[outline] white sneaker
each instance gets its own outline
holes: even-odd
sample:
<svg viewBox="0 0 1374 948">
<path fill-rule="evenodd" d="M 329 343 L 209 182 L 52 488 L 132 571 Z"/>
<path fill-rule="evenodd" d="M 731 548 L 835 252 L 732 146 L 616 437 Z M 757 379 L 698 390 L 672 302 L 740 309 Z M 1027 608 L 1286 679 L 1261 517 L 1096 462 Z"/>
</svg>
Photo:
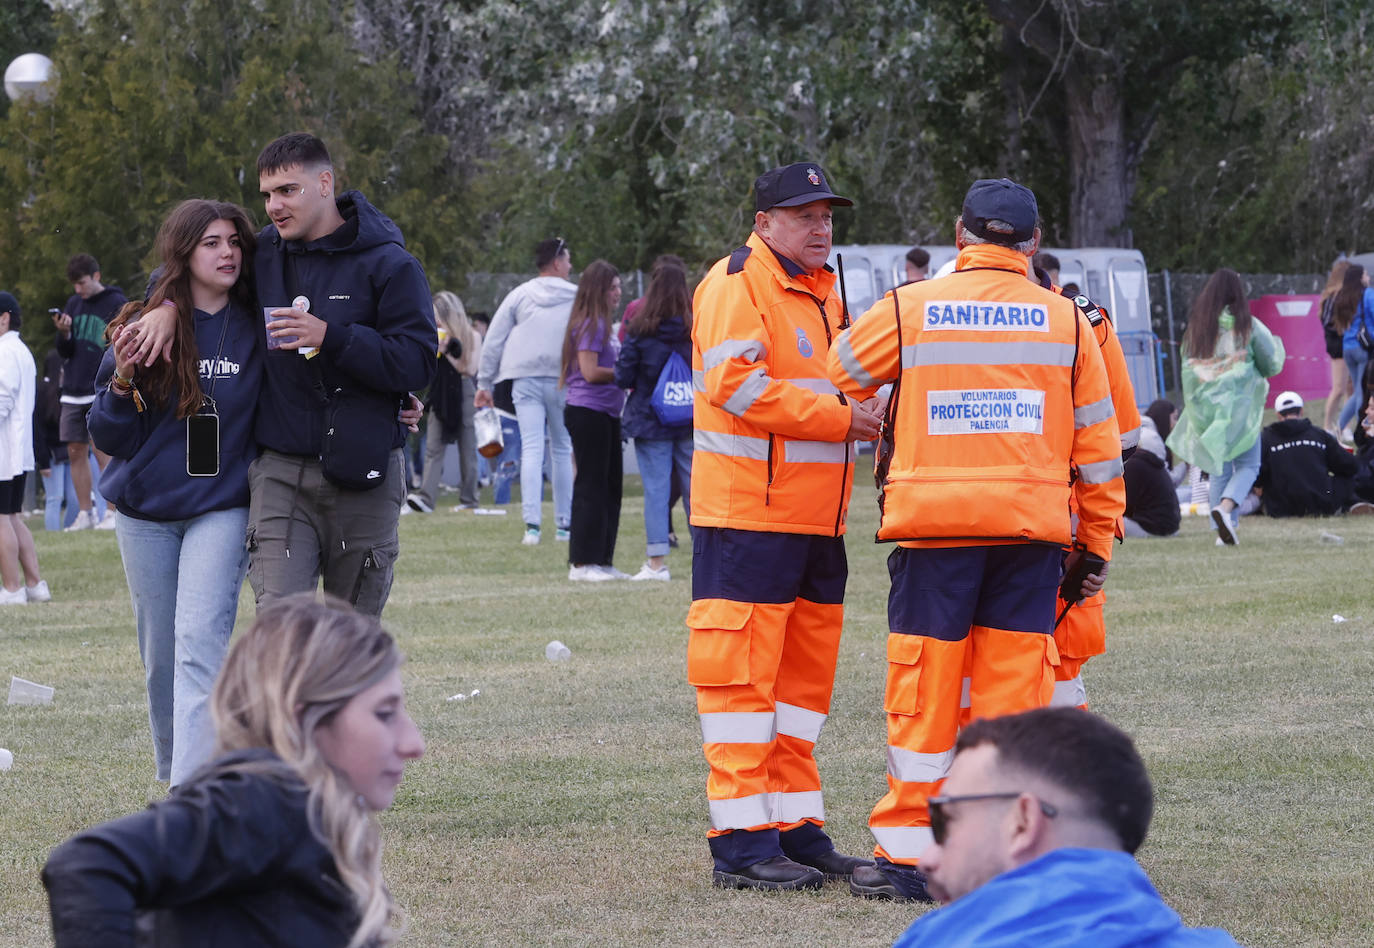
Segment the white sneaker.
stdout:
<svg viewBox="0 0 1374 948">
<path fill-rule="evenodd" d="M 413 492 L 407 495 L 406 502 L 409 508 L 419 512 L 428 514 L 433 512 L 433 506 L 428 502 L 419 494 Z"/>
<path fill-rule="evenodd" d="M 603 564 L 598 568 L 607 574 L 608 578 L 613 579 L 631 579 L 630 575 L 619 570 L 612 566 Z"/>
<path fill-rule="evenodd" d="M 1238 538 L 1236 532 L 1236 523 L 1234 513 L 1228 516 L 1219 506 L 1211 510 L 1211 517 L 1216 527 L 1218 537 L 1224 545 L 1238 545 Z"/>
<path fill-rule="evenodd" d="M 536 527 L 531 528 L 527 527 L 521 542 L 524 545 L 529 546 L 538 545 L 540 541 L 540 529 Z"/>
<path fill-rule="evenodd" d="M 24 587 L 11 591 L 0 586 L 0 605 L 26 604 L 28 600 Z"/>
<path fill-rule="evenodd" d="M 90 511 L 86 510 L 81 510 L 70 526 L 66 527 L 64 532 L 73 532 L 90 529 L 95 525 Z"/>
<path fill-rule="evenodd" d="M 115 516 L 114 512 L 107 512 L 103 518 L 92 527 L 96 530 L 103 530 L 107 531 L 116 529 Z"/>
<path fill-rule="evenodd" d="M 663 581 L 670 581 L 670 576 L 669 571 L 666 565 L 657 569 L 654 568 L 646 561 L 635 575 L 629 578 L 634 581 L 654 580 Z"/>
<path fill-rule="evenodd" d="M 597 565 L 589 564 L 580 566 L 571 566 L 568 575 L 569 581 L 577 581 L 598 582 L 610 580 L 614 578 Z"/>
<path fill-rule="evenodd" d="M 37 584 L 30 586 L 26 586 L 24 590 L 27 602 L 47 602 L 51 600 L 51 595 L 48 585 L 45 580 L 40 580 Z"/>
</svg>

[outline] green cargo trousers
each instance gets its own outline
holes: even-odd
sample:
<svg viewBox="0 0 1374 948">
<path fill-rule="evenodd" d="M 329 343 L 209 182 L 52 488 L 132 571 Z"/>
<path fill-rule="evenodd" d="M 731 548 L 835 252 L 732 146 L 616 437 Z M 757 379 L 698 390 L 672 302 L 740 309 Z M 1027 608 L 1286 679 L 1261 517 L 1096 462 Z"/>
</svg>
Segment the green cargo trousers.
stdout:
<svg viewBox="0 0 1374 948">
<path fill-rule="evenodd" d="M 356 491 L 338 487 L 324 478 L 318 459 L 266 451 L 249 466 L 250 506 L 247 539 L 249 554 L 248 577 L 258 605 L 293 593 L 314 591 L 322 576 L 325 592 L 348 602 L 362 612 L 379 617 L 388 597 L 399 547 L 397 530 L 399 514 L 406 493 L 402 449 L 391 451 L 385 481 L 374 490 Z"/>
</svg>

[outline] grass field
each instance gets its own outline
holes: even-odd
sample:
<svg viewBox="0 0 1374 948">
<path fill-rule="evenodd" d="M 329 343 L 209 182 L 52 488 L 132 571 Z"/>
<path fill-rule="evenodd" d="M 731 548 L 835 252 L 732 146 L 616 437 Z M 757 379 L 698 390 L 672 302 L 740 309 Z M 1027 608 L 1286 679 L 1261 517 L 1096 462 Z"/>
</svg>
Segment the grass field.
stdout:
<svg viewBox="0 0 1374 948">
<path fill-rule="evenodd" d="M 713 890 L 705 841 L 704 771 L 692 692 L 683 681 L 690 555 L 674 551 L 671 584 L 569 584 L 563 544 L 520 547 L 518 506 L 505 518 L 450 513 L 403 519 L 402 554 L 386 619 L 410 657 L 405 671 L 411 709 L 429 741 L 427 756 L 409 769 L 395 807 L 383 817 L 388 879 L 412 918 L 407 945 L 817 945 L 889 945 L 919 909 L 859 900 L 834 885 L 817 894 L 764 895 Z M 1368 576 L 1374 552 L 1374 518 L 1284 522 L 1246 518 L 1238 548 L 1215 548 L 1205 520 L 1190 518 L 1177 539 L 1133 541 L 1118 549 L 1108 584 L 1109 653 L 1088 665 L 1086 677 L 1093 706 L 1136 736 L 1156 782 L 1158 812 L 1141 860 L 1166 898 L 1190 923 L 1222 925 L 1253 946 L 1366 946 L 1374 944 L 1374 701 L 1374 616 Z M 57 687 L 50 707 L 0 707 L 0 745 L 14 750 L 14 768 L 0 775 L 0 947 L 48 944 L 47 914 L 38 872 L 51 846 L 83 826 L 134 810 L 164 792 L 154 781 L 144 695 L 127 594 L 113 534 L 38 534 L 54 603 L 0 611 L 0 677 L 15 674 Z M 868 852 L 867 813 L 883 789 L 884 548 L 871 544 L 877 516 L 871 486 L 859 485 L 852 508 L 848 608 L 832 713 L 818 748 L 831 831 L 843 850 Z M 624 508 L 617 566 L 632 573 L 643 558 L 640 498 L 628 496 Z M 543 646 L 556 637 L 571 646 L 571 662 L 548 663 Z M 253 613 L 245 594 L 240 621 Z"/>
</svg>

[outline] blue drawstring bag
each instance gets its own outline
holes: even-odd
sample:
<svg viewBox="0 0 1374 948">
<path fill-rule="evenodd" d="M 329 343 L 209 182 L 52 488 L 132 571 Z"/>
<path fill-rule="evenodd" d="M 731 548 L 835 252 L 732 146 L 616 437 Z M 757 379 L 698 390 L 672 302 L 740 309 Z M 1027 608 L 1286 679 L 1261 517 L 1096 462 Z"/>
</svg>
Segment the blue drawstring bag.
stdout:
<svg viewBox="0 0 1374 948">
<path fill-rule="evenodd" d="M 650 399 L 650 404 L 661 424 L 668 426 L 680 426 L 690 424 L 693 418 L 692 374 L 689 364 L 676 352 L 672 352 L 663 366 Z"/>
</svg>

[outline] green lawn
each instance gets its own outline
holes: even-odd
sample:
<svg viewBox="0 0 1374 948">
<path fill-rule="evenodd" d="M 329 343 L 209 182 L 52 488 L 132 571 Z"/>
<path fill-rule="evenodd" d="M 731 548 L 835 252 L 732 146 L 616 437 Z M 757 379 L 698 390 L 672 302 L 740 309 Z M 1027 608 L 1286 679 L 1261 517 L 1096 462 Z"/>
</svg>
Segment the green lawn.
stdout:
<svg viewBox="0 0 1374 948">
<path fill-rule="evenodd" d="M 704 773 L 692 692 L 683 681 L 690 555 L 674 551 L 671 584 L 570 584 L 562 544 L 521 547 L 518 506 L 505 518 L 452 514 L 450 494 L 437 514 L 402 520 L 402 554 L 386 619 L 403 644 L 411 709 L 429 741 L 427 756 L 410 768 L 394 809 L 384 816 L 387 875 L 412 921 L 408 945 L 888 945 L 919 909 L 854 899 L 837 886 L 816 894 L 764 895 L 713 890 L 705 840 Z M 1140 857 L 1161 891 L 1190 923 L 1222 925 L 1254 946 L 1367 946 L 1374 943 L 1374 735 L 1374 615 L 1366 572 L 1374 558 L 1374 518 L 1285 522 L 1245 519 L 1239 548 L 1215 548 L 1205 520 L 1191 517 L 1176 540 L 1133 541 L 1118 550 L 1108 585 L 1109 653 L 1088 665 L 1086 677 L 1093 706 L 1135 735 L 1154 775 L 1158 799 L 1155 827 Z M 0 707 L 0 745 L 14 750 L 14 769 L 0 775 L 0 947 L 47 944 L 46 906 L 37 874 L 51 846 L 81 827 L 134 810 L 156 796 L 143 687 L 123 575 L 111 533 L 37 536 L 54 603 L 0 611 L 0 677 L 15 674 L 57 687 L 52 707 Z M 847 852 L 868 851 L 867 813 L 883 789 L 883 687 L 887 548 L 870 543 L 877 522 L 872 488 L 860 484 L 852 509 L 848 612 L 831 717 L 818 749 L 832 834 Z M 643 558 L 640 498 L 625 500 L 618 567 L 633 573 Z M 573 650 L 570 663 L 549 664 L 543 646 L 556 637 Z"/>
</svg>

